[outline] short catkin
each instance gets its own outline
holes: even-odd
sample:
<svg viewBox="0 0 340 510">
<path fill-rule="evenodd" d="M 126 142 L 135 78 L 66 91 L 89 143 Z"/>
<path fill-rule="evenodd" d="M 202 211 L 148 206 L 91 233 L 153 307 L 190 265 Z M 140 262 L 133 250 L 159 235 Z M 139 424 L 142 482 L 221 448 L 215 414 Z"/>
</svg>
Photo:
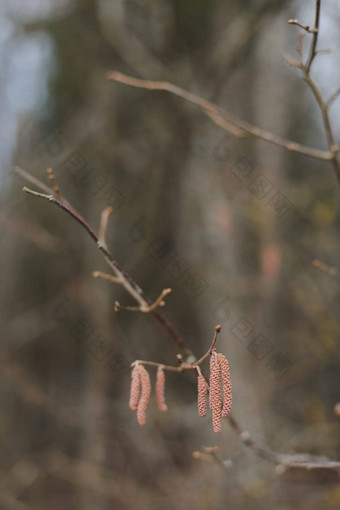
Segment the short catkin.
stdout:
<svg viewBox="0 0 340 510">
<path fill-rule="evenodd" d="M 151 386 L 150 377 L 147 371 L 141 364 L 139 370 L 140 375 L 141 387 L 141 395 L 138 403 L 137 410 L 137 419 L 140 426 L 146 426 L 146 413 L 148 405 L 150 400 L 151 390 Z"/>
<path fill-rule="evenodd" d="M 228 361 L 225 356 L 221 352 L 217 356 L 221 367 L 221 371 L 223 386 L 223 398 L 222 417 L 225 418 L 229 415 L 232 405 L 232 387 L 230 374 L 230 370 Z"/>
<path fill-rule="evenodd" d="M 155 389 L 156 402 L 158 407 L 160 411 L 165 412 L 169 409 L 168 408 L 165 401 L 165 374 L 162 366 L 159 366 L 157 370 L 156 382 Z"/>
</svg>

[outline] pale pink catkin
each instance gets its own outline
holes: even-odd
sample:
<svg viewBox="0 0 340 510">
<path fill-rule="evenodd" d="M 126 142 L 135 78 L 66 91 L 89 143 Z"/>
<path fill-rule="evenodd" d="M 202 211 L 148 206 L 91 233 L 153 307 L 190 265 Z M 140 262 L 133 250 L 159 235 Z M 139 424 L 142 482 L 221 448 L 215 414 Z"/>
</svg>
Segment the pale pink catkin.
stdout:
<svg viewBox="0 0 340 510">
<path fill-rule="evenodd" d="M 160 365 L 157 370 L 156 382 L 155 389 L 156 402 L 158 407 L 161 412 L 165 412 L 169 409 L 168 408 L 165 401 L 165 374 L 163 369 Z"/>
<path fill-rule="evenodd" d="M 206 416 L 207 402 L 206 404 L 207 392 L 207 384 L 203 375 L 199 373 L 197 381 L 198 387 L 198 397 L 197 399 L 199 416 L 203 417 Z"/>
<path fill-rule="evenodd" d="M 232 405 L 232 387 L 230 374 L 230 370 L 228 361 L 222 353 L 218 353 L 218 360 L 220 364 L 221 368 L 221 372 L 223 385 L 223 398 L 222 417 L 225 418 L 229 415 Z"/>
<path fill-rule="evenodd" d="M 141 395 L 138 403 L 137 410 L 137 419 L 140 426 L 146 426 L 146 413 L 150 398 L 151 392 L 151 386 L 150 377 L 144 366 L 140 365 L 139 371 L 141 384 Z"/>
<path fill-rule="evenodd" d="M 139 365 L 136 365 L 133 369 L 131 375 L 131 380 L 130 395 L 129 406 L 133 411 L 137 411 L 138 404 L 140 397 L 140 393 L 141 385 Z"/>
<path fill-rule="evenodd" d="M 221 383 L 220 379 L 221 375 L 221 368 L 215 351 L 213 351 L 211 355 L 210 364 L 210 378 L 209 382 L 210 390 L 209 394 L 210 408 L 212 409 L 212 413 L 213 429 L 215 433 L 221 432 L 221 416 L 222 408 Z"/>
</svg>

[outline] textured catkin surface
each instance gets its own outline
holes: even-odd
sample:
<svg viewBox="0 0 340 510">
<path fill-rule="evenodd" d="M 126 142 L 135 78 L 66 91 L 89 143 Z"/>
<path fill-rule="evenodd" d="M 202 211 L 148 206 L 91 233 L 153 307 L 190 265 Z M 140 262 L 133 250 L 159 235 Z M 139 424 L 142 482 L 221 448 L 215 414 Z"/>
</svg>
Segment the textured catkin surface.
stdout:
<svg viewBox="0 0 340 510">
<path fill-rule="evenodd" d="M 133 411 L 137 411 L 138 403 L 140 398 L 141 382 L 139 366 L 138 365 L 133 368 L 131 375 L 131 380 L 130 395 L 129 406 Z"/>
<path fill-rule="evenodd" d="M 231 382 L 230 369 L 228 361 L 225 356 L 220 352 L 217 357 L 221 368 L 221 373 L 223 385 L 223 398 L 222 417 L 224 418 L 228 416 L 231 410 L 232 404 L 232 386 Z"/>
<path fill-rule="evenodd" d="M 0 435 L 1 509 L 20 506 L 40 510 L 78 509 L 199 510 L 321 510 L 340 507 L 340 489 L 324 470 L 273 472 L 273 465 L 250 451 L 230 425 L 230 413 L 260 446 L 283 452 L 307 452 L 339 460 L 338 418 L 332 411 L 339 398 L 339 357 L 336 350 L 340 318 L 340 279 L 311 265 L 314 258 L 339 269 L 340 235 L 339 193 L 331 162 L 309 158 L 248 137 L 238 139 L 214 124 L 196 107 L 166 92 L 139 89 L 105 79 L 111 69 L 139 78 L 164 80 L 210 100 L 240 118 L 275 134 L 318 149 L 327 149 L 320 112 L 299 70 L 283 63 L 283 52 L 296 59 L 300 28 L 286 23 L 292 17 L 313 28 L 316 0 L 293 2 L 216 0 L 207 2 L 68 0 L 56 2 L 2 0 L 0 6 L 1 36 L 0 138 L 1 250 L 0 296 L 3 337 L 0 348 Z M 137 401 L 129 408 L 131 364 L 136 359 L 175 364 L 177 348 L 152 314 L 113 313 L 113 303 L 136 304 L 121 287 L 91 277 L 92 270 L 108 270 L 81 227 L 53 205 L 20 192 L 25 182 L 7 170 L 19 165 L 50 186 L 44 169 L 52 167 L 61 192 L 97 232 L 104 207 L 114 208 L 105 239 L 114 257 L 153 300 L 166 287 L 174 288 L 162 310 L 198 356 L 209 348 L 212 326 L 222 322 L 222 334 L 216 346 L 230 361 L 234 405 L 219 434 L 214 433 L 208 399 L 205 419 L 197 411 L 197 375 L 165 373 L 167 414 L 157 409 L 153 386 L 157 369 L 147 367 L 153 385 L 144 428 L 137 423 Z M 338 63 L 340 57 L 339 0 L 322 0 L 318 49 L 330 48 L 330 55 L 318 55 L 310 70 L 326 101 L 339 85 Z M 218 456 L 233 463 L 227 470 L 191 456 L 204 445 L 219 445 Z M 330 110 L 335 146 L 340 140 L 340 97 Z M 304 34 L 303 53 L 307 59 L 313 34 Z M 209 358 L 201 368 L 209 384 Z M 64 461 L 53 458 L 56 451 L 66 456 Z M 222 414 L 225 402 L 222 373 Z"/>
<path fill-rule="evenodd" d="M 221 431 L 221 417 L 222 409 L 221 380 L 220 382 L 221 372 L 221 368 L 215 351 L 213 351 L 210 361 L 210 379 L 209 383 L 210 389 L 210 407 L 212 411 L 213 430 L 216 434 Z"/>
<path fill-rule="evenodd" d="M 199 416 L 203 417 L 206 416 L 207 406 L 207 385 L 204 376 L 200 374 L 197 379 L 198 393 L 197 399 Z"/>
<path fill-rule="evenodd" d="M 157 372 L 156 378 L 155 393 L 157 405 L 160 411 L 165 412 L 169 409 L 168 408 L 165 401 L 165 373 L 162 367 L 158 367 Z"/>
<path fill-rule="evenodd" d="M 139 367 L 139 371 L 141 383 L 141 395 L 140 399 L 138 403 L 137 412 L 137 419 L 140 426 L 146 426 L 146 413 L 148 405 L 150 400 L 151 392 L 151 384 L 150 377 L 146 369 L 141 365 Z"/>
</svg>

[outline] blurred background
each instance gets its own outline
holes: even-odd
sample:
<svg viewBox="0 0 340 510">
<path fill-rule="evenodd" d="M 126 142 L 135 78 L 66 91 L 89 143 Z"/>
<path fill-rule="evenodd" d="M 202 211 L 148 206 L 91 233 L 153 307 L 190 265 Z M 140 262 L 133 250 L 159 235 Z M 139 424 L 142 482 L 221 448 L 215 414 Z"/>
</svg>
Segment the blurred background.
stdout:
<svg viewBox="0 0 340 510">
<path fill-rule="evenodd" d="M 274 133 L 322 150 L 327 148 L 318 106 L 296 69 L 284 63 L 283 53 L 295 56 L 299 30 L 286 22 L 290 17 L 313 26 L 314 1 L 257 0 L 193 2 L 189 0 L 1 0 L 0 5 L 0 138 L 1 262 L 0 429 L 1 438 L 0 499 L 2 509 L 74 509 L 149 508 L 322 509 L 340 506 L 340 487 L 336 477 L 311 473 L 280 476 L 273 466 L 248 449 L 225 421 L 221 435 L 213 434 L 210 416 L 199 419 L 196 406 L 196 382 L 193 374 L 168 374 L 166 395 L 169 411 L 161 415 L 152 401 L 146 428 L 140 428 L 128 406 L 131 361 L 143 359 L 176 364 L 177 346 L 152 316 L 124 312 L 115 315 L 113 303 L 134 304 L 120 287 L 91 277 L 94 270 L 106 271 L 105 262 L 86 232 L 60 209 L 22 193 L 23 180 L 9 171 L 14 164 L 47 183 L 46 169 L 52 166 L 62 193 L 97 230 L 103 208 L 114 206 L 106 241 L 117 259 L 153 300 L 166 287 L 173 288 L 164 310 L 197 356 L 202 356 L 210 345 L 215 324 L 223 325 L 217 348 L 230 359 L 234 396 L 233 415 L 258 443 L 283 453 L 306 452 L 339 460 L 339 420 L 332 410 L 339 399 L 340 280 L 312 267 L 315 259 L 339 268 L 339 189 L 331 165 L 262 142 L 236 139 L 213 124 L 198 108 L 164 92 L 150 92 L 106 80 L 106 72 L 113 69 L 144 79 L 170 81 L 221 106 L 236 115 Z M 331 48 L 333 52 L 318 56 L 311 71 L 327 98 L 340 86 L 340 10 L 337 0 L 323 1 L 319 49 Z M 226 467 L 192 457 L 204 446 L 217 446 Z M 331 116 L 336 141 L 340 134 L 340 98 L 332 105 Z M 310 35 L 304 36 L 304 53 L 308 52 Z"/>
</svg>

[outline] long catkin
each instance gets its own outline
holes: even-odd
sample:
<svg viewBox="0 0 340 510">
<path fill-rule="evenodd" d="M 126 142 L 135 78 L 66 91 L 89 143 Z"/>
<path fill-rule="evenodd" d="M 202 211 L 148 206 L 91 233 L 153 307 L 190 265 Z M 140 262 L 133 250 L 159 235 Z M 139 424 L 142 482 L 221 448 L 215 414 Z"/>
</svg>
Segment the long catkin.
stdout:
<svg viewBox="0 0 340 510">
<path fill-rule="evenodd" d="M 210 362 L 210 378 L 209 382 L 210 390 L 209 399 L 212 412 L 213 429 L 215 433 L 221 432 L 221 414 L 222 410 L 221 381 L 220 382 L 221 374 L 221 368 L 215 351 L 213 351 L 211 355 Z"/>
<path fill-rule="evenodd" d="M 129 406 L 133 411 L 137 411 L 138 404 L 140 397 L 141 382 L 140 377 L 139 365 L 136 365 L 133 369 L 131 375 L 131 380 L 130 395 Z"/>
<path fill-rule="evenodd" d="M 169 409 L 168 408 L 165 401 L 165 374 L 163 369 L 160 365 L 157 370 L 156 382 L 155 389 L 156 402 L 158 407 L 161 412 L 165 412 Z"/>
<path fill-rule="evenodd" d="M 206 416 L 207 404 L 206 400 L 207 398 L 207 384 L 203 375 L 199 373 L 197 381 L 198 387 L 198 395 L 197 399 L 199 416 L 203 417 Z"/>
<path fill-rule="evenodd" d="M 140 426 L 146 426 L 146 413 L 148 405 L 150 400 L 151 390 L 151 384 L 150 377 L 147 371 L 141 364 L 139 370 L 140 375 L 141 387 L 141 395 L 138 403 L 137 410 L 137 419 Z"/>
<path fill-rule="evenodd" d="M 220 364 L 221 368 L 221 372 L 223 385 L 223 398 L 222 417 L 224 418 L 228 416 L 230 412 L 232 405 L 232 386 L 231 382 L 230 369 L 228 361 L 222 353 L 218 353 L 218 360 Z"/>
</svg>

